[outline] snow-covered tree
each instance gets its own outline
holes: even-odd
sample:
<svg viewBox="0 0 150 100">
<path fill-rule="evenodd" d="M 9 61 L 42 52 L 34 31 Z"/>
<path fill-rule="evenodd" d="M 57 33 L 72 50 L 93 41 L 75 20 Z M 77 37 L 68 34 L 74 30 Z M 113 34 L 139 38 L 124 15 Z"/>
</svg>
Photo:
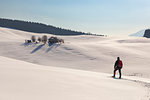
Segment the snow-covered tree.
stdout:
<svg viewBox="0 0 150 100">
<path fill-rule="evenodd" d="M 42 41 L 45 45 L 47 41 L 47 39 L 48 39 L 46 35 L 42 36 Z"/>
<path fill-rule="evenodd" d="M 36 37 L 33 35 L 31 38 L 32 42 L 36 42 Z"/>
</svg>

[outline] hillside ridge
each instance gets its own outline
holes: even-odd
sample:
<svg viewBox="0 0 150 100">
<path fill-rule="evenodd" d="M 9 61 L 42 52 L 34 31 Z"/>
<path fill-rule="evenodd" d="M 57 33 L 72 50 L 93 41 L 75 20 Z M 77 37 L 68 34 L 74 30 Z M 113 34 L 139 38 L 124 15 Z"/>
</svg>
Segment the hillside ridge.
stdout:
<svg viewBox="0 0 150 100">
<path fill-rule="evenodd" d="M 25 31 L 29 32 L 40 33 L 45 33 L 57 35 L 92 35 L 92 33 L 88 33 L 75 31 L 69 29 L 65 29 L 58 27 L 53 26 L 51 25 L 47 25 L 42 23 L 34 22 L 27 21 L 17 20 L 10 19 L 0 18 L 0 27 L 2 27 L 14 29 Z"/>
</svg>

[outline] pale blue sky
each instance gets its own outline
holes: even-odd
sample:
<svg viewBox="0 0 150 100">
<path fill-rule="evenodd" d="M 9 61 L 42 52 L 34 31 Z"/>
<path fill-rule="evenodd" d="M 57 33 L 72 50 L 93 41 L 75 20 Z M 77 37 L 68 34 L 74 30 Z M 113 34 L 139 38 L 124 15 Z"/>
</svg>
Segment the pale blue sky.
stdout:
<svg viewBox="0 0 150 100">
<path fill-rule="evenodd" d="M 104 34 L 113 34 L 126 35 L 134 33 L 142 29 L 149 28 L 150 20 L 150 0 L 0 0 L 0 17 L 4 18 L 19 19 L 29 21 L 34 21 L 48 24 L 68 29 L 77 30 L 86 32 L 90 32 Z"/>
</svg>

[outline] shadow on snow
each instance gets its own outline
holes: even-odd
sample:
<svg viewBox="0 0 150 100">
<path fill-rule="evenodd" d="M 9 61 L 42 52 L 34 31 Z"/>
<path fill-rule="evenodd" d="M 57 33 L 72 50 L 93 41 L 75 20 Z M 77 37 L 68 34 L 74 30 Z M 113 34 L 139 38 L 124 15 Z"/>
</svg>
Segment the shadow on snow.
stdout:
<svg viewBox="0 0 150 100">
<path fill-rule="evenodd" d="M 43 44 L 40 45 L 31 52 L 31 54 L 34 53 L 40 49 L 45 45 Z"/>
<path fill-rule="evenodd" d="M 47 54 L 51 49 L 52 51 L 52 48 L 58 48 L 56 47 L 60 46 L 60 44 L 52 43 L 54 44 L 49 44 L 48 43 L 49 47 L 46 51 Z"/>
<path fill-rule="evenodd" d="M 53 49 L 54 48 L 56 48 L 60 46 L 60 44 L 52 43 L 54 44 L 48 44 L 49 48 L 46 50 L 46 54 L 47 53 Z M 45 44 L 42 44 L 40 45 L 30 52 L 32 54 L 36 52 L 42 48 Z M 32 45 L 32 43 L 23 43 L 25 44 L 21 44 L 24 45 L 26 47 L 30 45 Z M 35 46 L 34 44 L 33 48 Z"/>
</svg>

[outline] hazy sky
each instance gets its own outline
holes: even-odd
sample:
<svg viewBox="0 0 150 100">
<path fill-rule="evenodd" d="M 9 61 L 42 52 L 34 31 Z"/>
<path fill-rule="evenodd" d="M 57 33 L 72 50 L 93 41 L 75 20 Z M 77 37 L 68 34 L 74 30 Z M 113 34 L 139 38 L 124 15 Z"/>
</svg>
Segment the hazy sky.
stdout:
<svg viewBox="0 0 150 100">
<path fill-rule="evenodd" d="M 122 34 L 127 35 L 149 27 L 150 21 L 150 0 L 0 0 L 0 17 L 4 18 L 19 19 L 29 21 L 34 21 L 48 24 L 64 28 L 82 31 L 86 32 L 90 32 L 104 34 L 117 34 L 121 35 Z"/>
</svg>

